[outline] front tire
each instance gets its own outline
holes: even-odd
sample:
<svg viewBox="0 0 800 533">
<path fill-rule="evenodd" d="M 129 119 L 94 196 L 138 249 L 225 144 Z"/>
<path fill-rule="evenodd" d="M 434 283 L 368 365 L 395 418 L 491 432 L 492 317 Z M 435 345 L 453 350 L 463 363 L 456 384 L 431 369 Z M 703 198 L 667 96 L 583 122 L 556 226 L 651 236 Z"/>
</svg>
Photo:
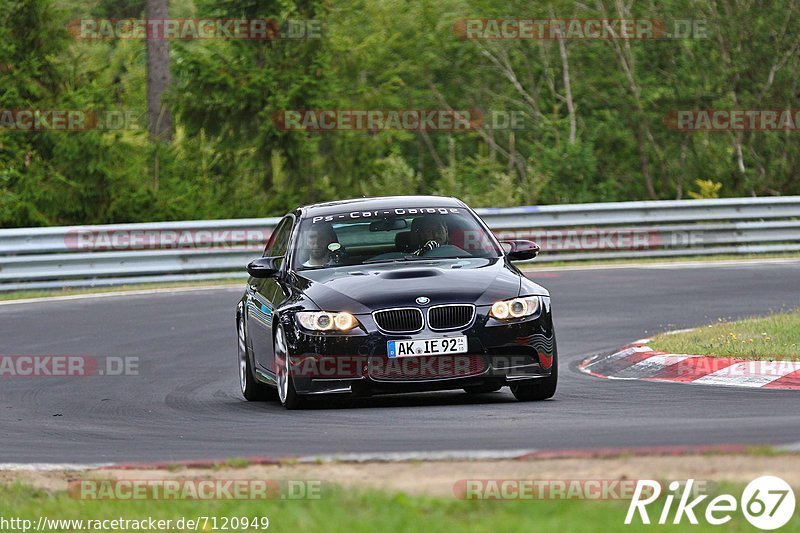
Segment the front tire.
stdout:
<svg viewBox="0 0 800 533">
<path fill-rule="evenodd" d="M 238 347 L 238 360 L 240 389 L 244 398 L 248 401 L 261 401 L 274 399 L 276 395 L 274 389 L 257 381 L 254 374 L 251 364 L 245 338 L 244 324 L 242 318 L 237 319 Z"/>
<path fill-rule="evenodd" d="M 550 376 L 543 378 L 539 378 L 528 381 L 523 384 L 512 385 L 511 390 L 513 394 L 518 401 L 540 401 L 548 399 L 554 396 L 557 387 L 558 373 L 558 357 L 554 353 L 553 360 L 553 364 Z"/>
<path fill-rule="evenodd" d="M 285 333 L 282 326 L 279 325 L 276 330 L 274 338 L 274 352 L 275 356 L 278 397 L 283 406 L 287 409 L 292 410 L 304 408 L 307 400 L 302 396 L 298 395 L 296 391 L 293 378 L 291 374 L 291 369 Z"/>
</svg>

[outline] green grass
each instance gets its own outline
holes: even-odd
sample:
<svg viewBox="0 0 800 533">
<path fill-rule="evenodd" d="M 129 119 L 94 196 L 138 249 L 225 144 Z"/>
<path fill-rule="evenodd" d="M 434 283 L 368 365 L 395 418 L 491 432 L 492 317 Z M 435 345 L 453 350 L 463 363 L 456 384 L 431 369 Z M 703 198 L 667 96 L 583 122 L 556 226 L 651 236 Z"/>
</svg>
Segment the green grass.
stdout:
<svg viewBox="0 0 800 533">
<path fill-rule="evenodd" d="M 62 296 L 83 295 L 112 292 L 123 292 L 153 289 L 161 289 L 239 284 L 244 286 L 245 278 L 226 278 L 220 279 L 193 281 L 161 283 L 147 283 L 96 287 L 55 289 L 49 290 L 26 290 L 7 292 L 0 292 L 0 301 L 36 298 L 48 298 Z"/>
<path fill-rule="evenodd" d="M 0 517 L 31 519 L 35 525 L 40 516 L 62 519 L 165 519 L 196 518 L 200 516 L 219 517 L 268 517 L 270 531 L 338 532 L 411 531 L 441 532 L 466 531 L 474 532 L 507 531 L 559 531 L 604 532 L 617 530 L 634 531 L 721 531 L 719 527 L 709 526 L 700 515 L 700 526 L 691 526 L 685 518 L 680 526 L 643 525 L 636 519 L 633 525 L 625 526 L 624 521 L 628 506 L 628 501 L 545 500 L 541 501 L 467 501 L 454 498 L 437 498 L 371 491 L 353 492 L 338 488 L 325 489 L 319 500 L 215 501 L 198 502 L 184 501 L 85 501 L 73 499 L 64 493 L 50 493 L 19 485 L 8 488 L 0 487 Z M 725 531 L 754 531 L 741 513 L 736 511 L 731 522 L 724 527 Z M 781 531 L 800 531 L 800 519 L 797 514 Z M 651 520 L 657 521 L 661 507 L 649 508 Z M 740 490 L 725 490 L 738 498 Z M 705 506 L 700 505 L 699 514 L 704 512 Z M 676 508 L 673 504 L 670 520 Z M 69 531 L 63 528 L 50 531 Z"/>
<path fill-rule="evenodd" d="M 250 464 L 249 460 L 242 458 L 231 458 L 225 461 L 224 466 L 228 468 L 239 469 L 247 468 Z"/>
<path fill-rule="evenodd" d="M 658 334 L 647 344 L 656 350 L 672 353 L 721 356 L 760 360 L 800 360 L 800 309 L 790 312 L 773 314 L 766 317 L 754 318 L 729 322 L 720 322 L 686 332 L 671 334 Z"/>
</svg>

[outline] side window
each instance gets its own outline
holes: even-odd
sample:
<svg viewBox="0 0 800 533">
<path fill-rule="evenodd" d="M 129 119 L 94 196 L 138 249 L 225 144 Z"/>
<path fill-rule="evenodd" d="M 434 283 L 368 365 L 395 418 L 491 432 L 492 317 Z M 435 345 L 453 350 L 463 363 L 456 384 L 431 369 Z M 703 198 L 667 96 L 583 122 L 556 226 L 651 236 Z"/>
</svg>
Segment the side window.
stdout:
<svg viewBox="0 0 800 533">
<path fill-rule="evenodd" d="M 264 257 L 285 256 L 289 243 L 293 221 L 291 217 L 285 217 L 278 225 L 272 235 L 265 249 Z"/>
</svg>

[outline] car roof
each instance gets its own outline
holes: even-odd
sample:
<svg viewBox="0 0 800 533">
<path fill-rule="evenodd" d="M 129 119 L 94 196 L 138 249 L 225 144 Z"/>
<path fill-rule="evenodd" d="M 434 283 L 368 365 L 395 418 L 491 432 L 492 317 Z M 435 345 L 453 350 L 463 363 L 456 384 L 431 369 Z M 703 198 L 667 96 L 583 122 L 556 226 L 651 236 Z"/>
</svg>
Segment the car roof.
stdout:
<svg viewBox="0 0 800 533">
<path fill-rule="evenodd" d="M 368 197 L 343 200 L 307 205 L 298 209 L 301 219 L 316 216 L 323 216 L 340 213 L 344 211 L 370 211 L 386 209 L 403 209 L 445 207 L 465 207 L 464 203 L 456 198 L 439 196 L 402 196 Z"/>
</svg>

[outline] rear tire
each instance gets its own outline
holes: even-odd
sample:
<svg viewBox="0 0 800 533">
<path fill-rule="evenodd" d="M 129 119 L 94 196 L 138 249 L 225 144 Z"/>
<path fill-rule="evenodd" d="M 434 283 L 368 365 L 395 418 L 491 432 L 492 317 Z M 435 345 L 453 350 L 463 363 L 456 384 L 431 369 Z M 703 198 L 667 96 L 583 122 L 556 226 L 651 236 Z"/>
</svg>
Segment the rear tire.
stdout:
<svg viewBox="0 0 800 533">
<path fill-rule="evenodd" d="M 543 378 L 539 378 L 527 381 L 521 384 L 512 385 L 511 390 L 516 399 L 520 401 L 539 401 L 548 399 L 554 396 L 557 387 L 558 373 L 558 357 L 554 353 L 552 369 L 550 376 Z"/>
<path fill-rule="evenodd" d="M 243 321 L 240 317 L 237 322 L 239 377 L 240 389 L 244 398 L 248 401 L 262 401 L 274 399 L 276 396 L 276 390 L 256 380 L 251 364 L 248 350 L 246 344 Z"/>
</svg>

